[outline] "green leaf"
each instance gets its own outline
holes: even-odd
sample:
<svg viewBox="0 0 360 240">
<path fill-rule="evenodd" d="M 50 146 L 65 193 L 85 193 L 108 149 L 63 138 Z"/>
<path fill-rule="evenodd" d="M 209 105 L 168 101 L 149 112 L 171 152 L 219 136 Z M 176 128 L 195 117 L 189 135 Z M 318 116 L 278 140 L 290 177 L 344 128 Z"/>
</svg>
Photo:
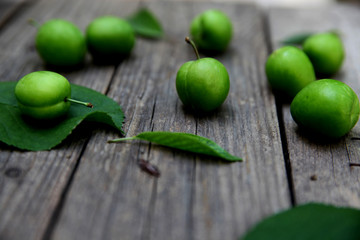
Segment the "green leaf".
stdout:
<svg viewBox="0 0 360 240">
<path fill-rule="evenodd" d="M 243 237 L 242 240 L 262 240 L 266 239 L 287 240 L 341 240 L 358 240 L 360 237 L 360 210 L 356 209 L 339 207 L 314 203 L 311 203 L 293 208 L 270 217 L 260 223 Z"/>
<path fill-rule="evenodd" d="M 301 33 L 290 36 L 281 41 L 282 44 L 285 45 L 302 45 L 307 38 L 314 34 L 315 33 L 305 32 L 303 33 Z"/>
<path fill-rule="evenodd" d="M 315 34 L 315 32 L 304 32 L 302 33 L 298 33 L 290 36 L 281 41 L 282 44 L 285 45 L 302 45 L 308 37 L 309 37 Z M 341 34 L 339 30 L 333 29 L 332 30 L 328 30 L 327 32 L 335 34 L 341 37 Z"/>
<path fill-rule="evenodd" d="M 144 132 L 133 137 L 123 138 L 111 140 L 108 142 L 118 142 L 126 140 L 144 140 L 159 144 L 165 146 L 174 148 L 186 151 L 208 155 L 221 158 L 225 160 L 232 161 L 241 161 L 242 159 L 238 157 L 231 155 L 226 151 L 219 146 L 214 142 L 207 138 L 187 133 L 173 132 Z"/>
<path fill-rule="evenodd" d="M 127 18 L 127 20 L 133 28 L 136 34 L 140 36 L 151 38 L 161 38 L 163 35 L 163 29 L 160 23 L 153 14 L 149 10 L 145 8 L 141 8 L 136 12 L 134 14 Z"/>
<path fill-rule="evenodd" d="M 0 110 L 1 114 L 0 123 L 0 141 L 12 146 L 22 149 L 35 151 L 42 150 L 49 150 L 63 141 L 82 121 L 86 120 L 104 123 L 118 129 L 122 133 L 122 127 L 124 115 L 119 105 L 111 99 L 102 94 L 91 89 L 71 84 L 72 94 L 72 98 L 92 103 L 95 107 L 89 108 L 76 104 L 72 104 L 67 115 L 61 119 L 49 121 L 37 121 L 22 116 L 17 106 L 17 102 L 14 94 L 14 90 L 17 82 L 0 82 Z"/>
</svg>

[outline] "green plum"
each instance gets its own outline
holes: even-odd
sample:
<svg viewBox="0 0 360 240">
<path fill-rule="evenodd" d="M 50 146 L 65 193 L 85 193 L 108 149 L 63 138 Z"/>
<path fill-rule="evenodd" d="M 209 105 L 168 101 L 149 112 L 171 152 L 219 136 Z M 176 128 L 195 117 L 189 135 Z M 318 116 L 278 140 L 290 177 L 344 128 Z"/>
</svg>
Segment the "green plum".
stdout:
<svg viewBox="0 0 360 240">
<path fill-rule="evenodd" d="M 65 115 L 70 106 L 70 102 L 73 102 L 83 104 L 89 107 L 93 107 L 91 103 L 84 103 L 70 98 L 71 92 L 71 86 L 67 79 L 61 75 L 50 71 L 36 71 L 28 74 L 21 78 L 16 85 L 15 90 L 15 96 L 17 100 L 19 108 L 23 114 L 36 119 L 52 119 Z"/>
<path fill-rule="evenodd" d="M 232 27 L 231 21 L 227 15 L 221 11 L 216 9 L 211 9 L 205 11 L 194 18 L 191 23 L 190 28 L 190 33 L 196 45 L 202 50 L 213 52 L 221 52 L 225 51 L 231 41 L 233 32 Z"/>
<path fill-rule="evenodd" d="M 347 85 L 339 81 L 330 79 L 324 79 L 313 82 L 307 86 L 297 94 L 290 106 L 291 114 L 296 123 L 300 126 L 327 137 L 338 138 L 348 133 L 356 124 L 359 118 L 359 101 L 355 92 Z"/>
<path fill-rule="evenodd" d="M 192 45 L 197 56 L 198 60 L 187 62 L 181 66 L 177 73 L 176 80 L 176 89 L 180 99 L 184 105 L 190 107 L 194 110 L 205 112 L 211 111 L 219 107 L 225 100 L 229 92 L 230 82 L 228 73 L 224 65 L 216 59 L 210 58 L 204 58 L 200 59 L 198 52 L 194 43 L 187 36 L 186 41 Z"/>
<path fill-rule="evenodd" d="M 267 77 L 272 89 L 278 92 L 283 93 L 292 98 L 303 88 L 310 83 L 316 80 L 315 72 L 311 63 L 309 59 L 305 53 L 300 49 L 296 47 L 290 46 L 284 46 L 274 51 L 268 58 L 265 67 Z"/>
<path fill-rule="evenodd" d="M 95 60 L 107 61 L 111 61 L 118 60 L 129 55 L 131 52 L 135 44 L 135 33 L 131 25 L 126 21 L 120 18 L 113 16 L 104 16 L 94 19 L 88 26 L 86 32 L 86 40 L 88 48 L 90 52 Z"/>
<path fill-rule="evenodd" d="M 75 66 L 81 64 L 84 60 L 86 53 L 86 42 L 84 36 L 77 26 L 68 21 L 60 19 L 52 19 L 39 26 L 38 31 L 36 35 L 36 48 L 39 54 L 45 63 L 58 67 L 70 67 Z"/>
<path fill-rule="evenodd" d="M 315 71 L 318 76 L 330 76 L 334 74 L 341 68 L 345 55 L 345 51 L 341 40 L 336 33 L 329 32 L 327 33 L 321 33 L 313 35 L 306 39 L 303 45 L 303 49 L 310 59 L 314 67 Z"/>
</svg>

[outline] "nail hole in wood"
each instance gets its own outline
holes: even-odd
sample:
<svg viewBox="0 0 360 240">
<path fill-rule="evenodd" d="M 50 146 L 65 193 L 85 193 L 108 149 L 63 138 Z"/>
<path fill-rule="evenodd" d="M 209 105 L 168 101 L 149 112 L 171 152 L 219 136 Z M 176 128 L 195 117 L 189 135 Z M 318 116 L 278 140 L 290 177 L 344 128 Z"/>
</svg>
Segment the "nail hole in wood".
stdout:
<svg viewBox="0 0 360 240">
<path fill-rule="evenodd" d="M 22 172 L 22 170 L 18 168 L 14 167 L 10 167 L 12 168 L 8 168 L 5 172 L 5 175 L 10 178 L 16 178 L 20 176 Z"/>
<path fill-rule="evenodd" d="M 315 175 L 310 176 L 310 180 L 312 181 L 316 181 L 317 179 L 317 175 L 313 174 Z"/>
<path fill-rule="evenodd" d="M 158 168 L 154 165 L 150 163 L 150 162 L 143 159 L 140 159 L 138 162 L 138 164 L 141 170 L 147 173 L 152 176 L 157 177 L 157 178 L 160 177 L 160 172 Z"/>
</svg>

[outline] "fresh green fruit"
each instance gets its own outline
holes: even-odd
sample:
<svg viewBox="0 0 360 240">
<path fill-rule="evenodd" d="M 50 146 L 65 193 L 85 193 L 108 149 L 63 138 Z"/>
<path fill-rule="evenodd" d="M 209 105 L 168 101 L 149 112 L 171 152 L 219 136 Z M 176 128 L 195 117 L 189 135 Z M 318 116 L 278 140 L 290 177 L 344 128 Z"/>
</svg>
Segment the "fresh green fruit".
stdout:
<svg viewBox="0 0 360 240">
<path fill-rule="evenodd" d="M 336 73 L 340 68 L 343 62 L 345 54 L 344 48 L 341 40 L 337 34 L 329 32 L 330 33 L 321 33 L 313 35 L 306 39 L 303 45 L 303 49 L 310 59 L 314 67 L 316 74 L 320 76 L 330 76 Z"/>
<path fill-rule="evenodd" d="M 267 77 L 272 89 L 281 93 L 285 93 L 287 96 L 294 97 L 302 89 L 307 85 L 312 82 L 316 80 L 316 78 L 313 67 L 309 59 L 305 53 L 298 48 L 291 46 L 285 46 L 276 50 L 268 57 L 265 68 Z"/>
<path fill-rule="evenodd" d="M 355 92 L 347 85 L 339 81 L 330 79 L 324 79 L 313 82 L 300 91 L 293 100 L 290 107 L 292 117 L 298 125 L 325 136 L 336 138 L 343 136 L 353 128 L 359 119 L 359 101 Z"/>
<path fill-rule="evenodd" d="M 89 103 L 85 103 L 74 100 L 70 98 L 71 92 L 71 86 L 67 79 L 61 75 L 54 72 L 46 71 L 38 71 L 27 74 L 19 80 L 15 88 L 15 95 L 21 112 L 26 115 L 36 119 L 53 119 L 63 115 L 67 112 L 70 106 L 70 102 L 75 102 L 91 107 L 93 106 Z"/>
<path fill-rule="evenodd" d="M 230 19 L 226 14 L 219 10 L 214 9 L 210 9 L 202 13 L 195 17 L 191 23 L 190 28 L 190 33 L 196 45 L 202 50 L 216 52 L 221 52 L 225 51 L 229 44 L 232 38 L 232 24 Z"/>
<path fill-rule="evenodd" d="M 229 75 L 224 65 L 217 60 L 212 58 L 204 58 L 200 59 L 194 43 L 188 38 L 185 40 L 192 45 L 197 55 L 198 59 L 194 61 L 187 62 L 181 66 L 177 73 L 176 82 L 176 89 L 179 97 L 185 106 L 188 106 L 195 110 L 206 112 L 211 111 L 219 107 L 226 99 L 229 91 L 230 86 Z"/>
<path fill-rule="evenodd" d="M 65 20 L 59 19 L 53 19 L 46 22 L 41 26 L 39 28 L 36 37 L 36 47 L 39 54 L 46 64 L 61 67 L 68 67 L 78 65 L 83 62 L 85 57 L 86 51 L 86 45 L 85 38 L 79 28 L 70 22 Z"/>
<path fill-rule="evenodd" d="M 86 32 L 86 39 L 88 48 L 90 52 L 95 59 L 106 60 L 117 60 L 122 58 L 130 54 L 135 44 L 135 34 L 133 29 L 130 24 L 126 21 L 120 18 L 113 16 L 105 16 L 94 19 L 88 26 Z"/>
</svg>

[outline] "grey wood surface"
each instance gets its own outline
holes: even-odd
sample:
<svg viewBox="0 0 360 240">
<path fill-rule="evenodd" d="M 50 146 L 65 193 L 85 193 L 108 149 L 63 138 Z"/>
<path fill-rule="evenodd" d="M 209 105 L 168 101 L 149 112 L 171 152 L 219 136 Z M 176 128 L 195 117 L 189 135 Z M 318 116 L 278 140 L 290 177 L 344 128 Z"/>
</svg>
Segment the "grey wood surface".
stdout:
<svg viewBox="0 0 360 240">
<path fill-rule="evenodd" d="M 113 240 L 117 235 L 124 239 L 144 238 L 150 239 L 193 239 L 235 239 L 252 224 L 270 213 L 289 206 L 289 196 L 279 135 L 274 100 L 268 89 L 264 75 L 258 66 L 263 66 L 267 53 L 262 23 L 259 10 L 252 6 L 232 5 L 162 3 L 149 5 L 150 9 L 163 21 L 167 35 L 163 41 L 139 40 L 131 58 L 120 66 L 113 80 L 109 95 L 120 103 L 124 108 L 127 118 L 124 129 L 128 137 L 144 131 L 159 130 L 188 132 L 211 138 L 231 152 L 244 157 L 245 163 L 225 164 L 214 159 L 186 154 L 145 143 L 124 143 L 116 145 L 108 145 L 104 140 L 113 137 L 107 132 L 98 132 L 91 139 L 83 155 L 54 234 L 54 239 L 67 239 L 70 235 L 81 236 L 86 232 L 86 239 L 98 239 L 101 235 Z M 235 32 L 233 43 L 228 52 L 218 58 L 229 70 L 231 81 L 231 90 L 229 98 L 220 110 L 208 116 L 199 117 L 185 111 L 177 96 L 174 85 L 177 70 L 184 62 L 195 58 L 191 48 L 184 41 L 190 21 L 199 11 L 216 6 L 229 13 L 233 20 Z M 138 170 L 137 158 L 143 158 L 157 165 L 163 173 L 159 179 L 151 179 Z"/>
<path fill-rule="evenodd" d="M 340 28 L 344 33 L 348 54 L 344 67 L 338 76 L 359 94 L 359 54 L 355 51 L 359 37 L 358 9 L 345 6 L 314 10 L 271 9 L 267 12 L 252 4 L 194 2 L 154 2 L 77 0 L 46 0 L 28 2 L 11 13 L 11 17 L 0 16 L 0 53 L 0 81 L 16 80 L 29 72 L 47 69 L 38 56 L 34 46 L 35 28 L 26 23 L 30 17 L 42 22 L 52 18 L 62 18 L 72 21 L 83 30 L 91 20 L 98 16 L 111 14 L 121 17 L 129 16 L 143 3 L 162 21 L 166 36 L 160 40 L 138 38 L 132 55 L 116 66 L 94 66 L 89 55 L 83 68 L 61 73 L 71 82 L 94 89 L 105 94 L 120 104 L 126 116 L 124 130 L 127 136 L 133 136 L 143 131 L 166 131 L 187 132 L 210 138 L 231 153 L 243 158 L 245 162 L 225 163 L 216 159 L 183 152 L 140 141 L 109 144 L 107 140 L 120 137 L 119 133 L 103 125 L 84 123 L 68 138 L 53 150 L 36 152 L 19 151 L 0 142 L 0 239 L 228 239 L 236 239 L 263 218 L 295 204 L 316 201 L 359 207 L 359 167 L 349 167 L 350 162 L 359 163 L 358 126 L 341 141 L 330 143 L 320 143 L 299 132 L 289 114 L 289 106 L 277 104 L 264 75 L 264 64 L 270 51 L 278 47 L 278 40 L 296 31 Z M 220 8 L 231 17 L 234 27 L 234 37 L 227 52 L 215 57 L 225 65 L 229 72 L 231 84 L 230 93 L 222 108 L 208 115 L 202 116 L 184 109 L 176 94 L 175 79 L 177 71 L 182 64 L 195 58 L 193 51 L 184 41 L 191 19 L 200 12 L 209 8 Z M 148 160 L 160 169 L 162 175 L 155 179 L 138 168 L 138 159 Z M 314 175 L 318 176 L 316 181 L 309 179 Z"/>
</svg>

